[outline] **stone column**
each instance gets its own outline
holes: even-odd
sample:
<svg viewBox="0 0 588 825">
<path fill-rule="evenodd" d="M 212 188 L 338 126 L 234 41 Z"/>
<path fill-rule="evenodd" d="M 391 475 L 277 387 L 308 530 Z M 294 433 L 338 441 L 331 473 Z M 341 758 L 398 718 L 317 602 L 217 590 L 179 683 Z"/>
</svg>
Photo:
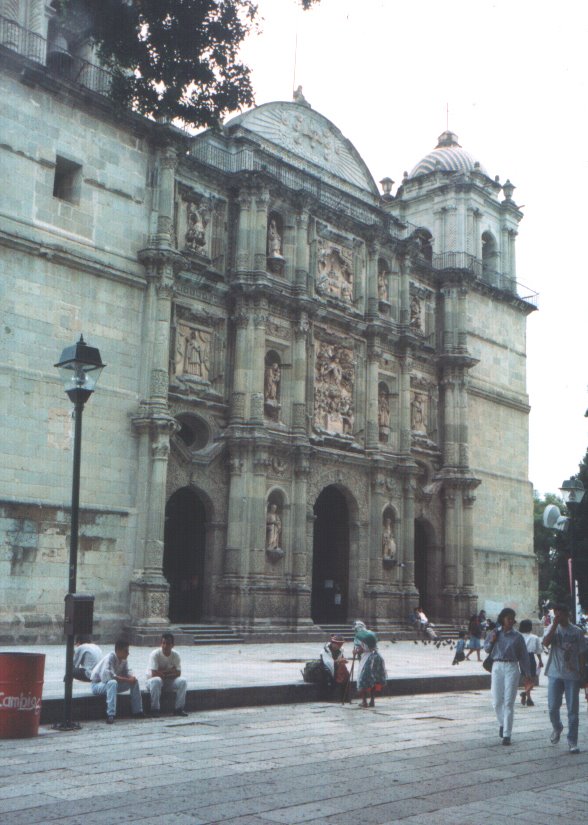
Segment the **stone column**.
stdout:
<svg viewBox="0 0 588 825">
<path fill-rule="evenodd" d="M 472 479 L 462 491 L 463 531 L 462 585 L 464 593 L 473 597 L 475 584 L 474 572 L 475 568 L 474 551 L 473 516 L 473 508 L 476 498 L 473 491 L 480 482 Z"/>
<path fill-rule="evenodd" d="M 459 542 L 458 531 L 460 503 L 457 498 L 455 489 L 448 485 L 443 489 L 444 515 L 444 545 L 445 549 L 444 566 L 444 584 L 443 593 L 445 598 L 448 615 L 453 615 L 453 600 L 457 594 L 458 576 L 458 550 Z"/>
<path fill-rule="evenodd" d="M 296 216 L 295 235 L 295 287 L 297 292 L 306 292 L 308 287 L 309 273 L 309 251 L 308 234 L 309 214 L 306 208 L 301 208 Z"/>
<path fill-rule="evenodd" d="M 253 199 L 251 192 L 246 188 L 242 188 L 239 193 L 237 201 L 239 206 L 239 211 L 236 244 L 235 266 L 236 272 L 246 271 L 250 271 L 252 267 L 251 239 L 254 228 Z"/>
<path fill-rule="evenodd" d="M 458 451 L 457 447 L 455 403 L 455 378 L 451 370 L 445 369 L 444 374 L 440 382 L 443 392 L 442 398 L 443 408 L 443 425 L 442 440 L 443 462 L 443 467 L 453 467 L 457 465 L 457 455 Z"/>
<path fill-rule="evenodd" d="M 366 435 L 366 445 L 368 449 L 379 449 L 378 405 L 378 389 L 379 361 L 383 352 L 375 345 L 369 344 L 368 349 L 367 378 L 367 412 Z"/>
<path fill-rule="evenodd" d="M 379 245 L 375 243 L 370 243 L 367 247 L 367 271 L 366 275 L 367 279 L 367 313 L 369 318 L 376 319 L 379 314 L 378 272 Z"/>
<path fill-rule="evenodd" d="M 253 424 L 264 425 L 264 386 L 267 314 L 268 310 L 267 301 L 262 301 L 255 308 L 253 318 L 253 347 L 245 354 L 250 366 L 250 389 L 251 393 L 250 410 L 250 419 Z"/>
<path fill-rule="evenodd" d="M 307 343 L 309 330 L 309 321 L 306 313 L 301 313 L 299 318 L 294 327 L 293 358 L 292 383 L 292 401 L 293 405 L 292 418 L 292 425 L 294 433 L 298 436 L 305 435 L 307 431 L 306 412 Z"/>
<path fill-rule="evenodd" d="M 258 271 L 265 271 L 267 268 L 267 240 L 268 218 L 269 194 L 267 191 L 259 192 L 255 197 L 255 223 L 254 246 L 254 269 Z"/>
<path fill-rule="evenodd" d="M 410 281 L 409 277 L 410 263 L 410 257 L 407 254 L 400 259 L 400 324 L 407 327 L 410 325 Z"/>
<path fill-rule="evenodd" d="M 400 361 L 401 368 L 399 394 L 400 430 L 400 453 L 410 453 L 411 449 L 411 395 L 410 382 L 412 367 L 412 358 L 408 352 Z"/>
<path fill-rule="evenodd" d="M 404 564 L 402 580 L 404 591 L 409 594 L 416 593 L 414 573 L 414 533 L 415 511 L 415 492 L 416 486 L 412 473 L 407 473 L 404 478 L 401 527 L 400 531 L 401 537 L 399 562 Z"/>
<path fill-rule="evenodd" d="M 224 578 L 230 580 L 236 578 L 245 578 L 248 573 L 248 561 L 246 555 L 243 551 L 247 512 L 246 507 L 247 498 L 246 479 L 243 471 L 244 463 L 240 450 L 236 447 L 232 447 L 229 462 L 229 470 L 230 474 L 227 519 L 227 544 L 225 549 L 223 570 Z"/>
<path fill-rule="evenodd" d="M 240 305 L 232 317 L 235 330 L 235 340 L 233 382 L 231 398 L 230 420 L 232 424 L 240 423 L 249 417 L 248 390 L 249 314 L 246 305 Z"/>
</svg>

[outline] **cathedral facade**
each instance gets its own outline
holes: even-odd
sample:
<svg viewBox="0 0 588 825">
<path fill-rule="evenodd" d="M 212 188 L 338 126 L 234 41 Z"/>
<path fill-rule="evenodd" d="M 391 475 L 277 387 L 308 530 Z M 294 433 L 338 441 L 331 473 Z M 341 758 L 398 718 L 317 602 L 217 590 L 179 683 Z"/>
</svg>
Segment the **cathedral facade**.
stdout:
<svg viewBox="0 0 588 825">
<path fill-rule="evenodd" d="M 6 140 L 0 149 L 8 183 L 0 193 L 3 227 L 0 231 L 4 319 L 0 366 L 5 408 L 0 516 L 0 639 L 60 639 L 67 574 L 72 447 L 71 408 L 52 365 L 81 332 L 108 365 L 84 416 L 78 590 L 95 594 L 96 633 L 104 637 L 125 627 L 137 639 L 168 626 L 208 622 L 230 624 L 246 632 L 299 632 L 360 617 L 375 627 L 403 619 L 419 602 L 431 618 L 461 621 L 483 606 L 491 615 L 507 604 L 530 616 L 537 607 L 537 575 L 532 543 L 532 489 L 527 477 L 528 425 L 524 329 L 535 300 L 516 284 L 515 239 L 522 214 L 513 199 L 514 186 L 491 177 L 449 131 L 393 192 L 387 180 L 382 195 L 356 149 L 329 120 L 311 108 L 299 90 L 292 102 L 267 103 L 192 138 L 170 126 L 113 111 L 107 96 L 109 76 L 78 50 L 70 31 L 55 30 L 48 3 L 4 1 L 0 6 L 0 54 Z"/>
</svg>

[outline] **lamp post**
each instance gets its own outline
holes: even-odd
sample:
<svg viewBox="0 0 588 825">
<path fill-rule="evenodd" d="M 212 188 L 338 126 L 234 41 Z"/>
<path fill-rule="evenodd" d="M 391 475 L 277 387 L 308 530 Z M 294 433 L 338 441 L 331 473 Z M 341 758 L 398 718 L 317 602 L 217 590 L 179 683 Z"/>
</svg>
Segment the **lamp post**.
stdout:
<svg viewBox="0 0 588 825">
<path fill-rule="evenodd" d="M 101 372 L 104 366 L 98 349 L 87 345 L 81 336 L 77 343 L 64 349 L 59 362 L 53 366 L 59 369 L 64 385 L 64 389 L 74 406 L 74 439 L 69 560 L 69 575 L 68 598 L 76 593 L 79 509 L 80 466 L 81 450 L 82 418 L 84 405 L 94 391 Z M 72 721 L 72 693 L 73 671 L 74 631 L 71 625 L 67 633 L 64 710 L 63 722 L 55 726 L 58 730 L 67 731 L 79 729 L 80 726 Z"/>
<path fill-rule="evenodd" d="M 561 497 L 565 503 L 570 514 L 570 518 L 568 523 L 570 539 L 570 587 L 572 595 L 572 603 L 573 621 L 575 624 L 577 619 L 576 612 L 577 601 L 576 596 L 576 585 L 574 564 L 576 555 L 576 529 L 573 516 L 574 517 L 579 506 L 584 496 L 585 490 L 582 482 L 578 479 L 570 478 L 562 483 L 560 488 Z"/>
</svg>

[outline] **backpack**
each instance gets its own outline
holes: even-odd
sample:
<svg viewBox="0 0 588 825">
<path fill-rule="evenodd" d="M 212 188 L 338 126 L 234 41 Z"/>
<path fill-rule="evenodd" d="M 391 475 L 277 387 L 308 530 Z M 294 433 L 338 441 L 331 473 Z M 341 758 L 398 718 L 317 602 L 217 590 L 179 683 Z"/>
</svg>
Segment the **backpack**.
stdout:
<svg viewBox="0 0 588 825">
<path fill-rule="evenodd" d="M 303 671 L 301 671 L 304 682 L 311 683 L 320 683 L 324 677 L 324 666 L 321 660 L 313 660 L 306 663 Z"/>
</svg>

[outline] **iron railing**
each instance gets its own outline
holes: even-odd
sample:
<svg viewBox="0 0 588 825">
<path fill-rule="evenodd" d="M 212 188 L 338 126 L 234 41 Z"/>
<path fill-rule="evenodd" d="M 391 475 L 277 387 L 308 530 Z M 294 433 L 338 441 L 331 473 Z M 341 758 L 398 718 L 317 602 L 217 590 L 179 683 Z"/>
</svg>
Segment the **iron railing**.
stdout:
<svg viewBox="0 0 588 825">
<path fill-rule="evenodd" d="M 58 49 L 51 51 L 47 39 L 21 26 L 12 20 L 0 15 L 0 46 L 10 49 L 34 62 L 47 67 L 54 74 L 59 77 L 81 85 L 88 89 L 106 96 L 110 91 L 113 76 L 110 71 L 101 66 L 82 59 L 63 50 Z"/>
</svg>

